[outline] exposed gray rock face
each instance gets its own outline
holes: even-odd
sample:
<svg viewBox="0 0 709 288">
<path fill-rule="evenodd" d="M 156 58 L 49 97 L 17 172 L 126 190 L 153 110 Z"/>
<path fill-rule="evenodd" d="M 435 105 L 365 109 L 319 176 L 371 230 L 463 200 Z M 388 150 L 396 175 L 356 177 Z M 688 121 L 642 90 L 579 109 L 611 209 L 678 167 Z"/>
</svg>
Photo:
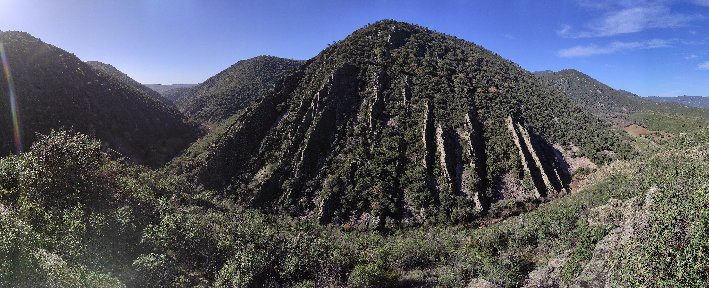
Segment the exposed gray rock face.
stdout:
<svg viewBox="0 0 709 288">
<path fill-rule="evenodd" d="M 618 201 L 611 201 L 597 210 L 599 217 L 588 224 L 599 225 L 603 222 L 613 225 L 619 226 L 612 230 L 601 240 L 596 245 L 592 257 L 585 265 L 580 275 L 574 281 L 572 287 L 617 287 L 618 285 L 612 282 L 611 275 L 613 275 L 615 269 L 623 269 L 614 264 L 615 259 L 629 243 L 634 238 L 648 228 L 648 213 L 653 207 L 652 198 L 657 188 L 650 188 L 645 195 L 644 199 L 636 197 L 632 198 L 621 203 Z"/>
<path fill-rule="evenodd" d="M 561 270 L 565 262 L 568 260 L 570 251 L 566 251 L 548 261 L 546 265 L 539 267 L 531 272 L 529 274 L 522 287 L 528 288 L 547 287 L 559 287 L 562 285 L 561 280 Z"/>
<path fill-rule="evenodd" d="M 510 115 L 507 119 L 507 127 L 517 148 L 525 176 L 534 183 L 534 192 L 536 198 L 540 198 L 568 192 L 567 179 L 569 174 L 568 167 L 563 157 L 563 154 L 547 143 L 539 143 L 543 141 L 532 137 L 527 129 L 519 123 L 515 122 Z"/>
</svg>

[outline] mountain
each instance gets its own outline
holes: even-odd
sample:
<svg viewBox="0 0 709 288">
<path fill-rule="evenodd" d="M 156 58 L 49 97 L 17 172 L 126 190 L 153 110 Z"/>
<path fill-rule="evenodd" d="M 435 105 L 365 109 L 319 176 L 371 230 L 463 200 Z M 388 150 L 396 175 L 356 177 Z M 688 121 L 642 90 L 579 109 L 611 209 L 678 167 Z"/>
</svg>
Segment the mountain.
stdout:
<svg viewBox="0 0 709 288">
<path fill-rule="evenodd" d="M 657 102 L 669 102 L 676 103 L 692 107 L 702 108 L 709 109 L 709 96 L 684 96 L 671 97 L 667 97 L 651 96 L 646 98 L 650 100 Z"/>
<path fill-rule="evenodd" d="M 629 92 L 612 88 L 602 83 L 583 73 L 573 69 L 567 69 L 556 72 L 550 71 L 535 72 L 535 74 L 552 86 L 556 86 L 564 93 L 580 105 L 601 118 L 610 120 L 614 122 L 620 122 L 627 121 L 627 116 L 633 113 L 641 110 L 643 105 L 647 104 L 642 98 Z"/>
<path fill-rule="evenodd" d="M 0 157 L 0 287 L 551 287 L 709 287 L 709 245 L 707 181 L 709 172 L 709 129 L 690 131 L 677 125 L 678 133 L 663 141 L 621 136 L 563 91 L 479 46 L 417 26 L 385 20 L 359 30 L 277 80 L 274 89 L 236 115 L 230 117 L 167 166 L 155 169 L 124 161 L 94 137 L 75 131 L 56 130 L 39 136 L 22 154 Z M 0 115 L 12 115 L 9 105 L 33 103 L 30 119 L 60 119 L 62 108 L 81 121 L 107 121 L 101 114 L 145 128 L 143 113 L 162 114 L 151 106 L 164 104 L 130 87 L 128 80 L 96 72 L 78 59 L 27 35 L 15 32 L 10 38 L 0 34 L 3 69 Z M 672 104 L 653 103 L 658 109 L 645 108 L 627 116 L 630 121 L 672 119 L 685 124 L 696 117 L 683 112 L 703 111 Z M 131 108 L 131 102 L 146 108 L 138 114 L 129 109 L 112 115 L 110 107 Z M 115 126 L 115 137 L 129 135 L 120 121 Z M 8 124 L 0 117 L 0 133 L 6 133 Z M 32 128 L 21 116 L 16 124 Z M 42 101 L 26 102 L 40 94 Z M 607 165 L 593 165 L 615 159 Z"/>
<path fill-rule="evenodd" d="M 177 94 L 172 94 L 169 98 L 174 98 L 177 105 L 188 117 L 202 123 L 213 125 L 231 116 L 238 114 L 241 110 L 264 97 L 273 86 L 275 82 L 289 71 L 301 65 L 302 61 L 293 60 L 269 56 L 260 56 L 240 61 L 195 87 L 182 90 L 172 90 Z"/>
<path fill-rule="evenodd" d="M 168 161 L 197 138 L 199 132 L 195 126 L 186 122 L 177 109 L 161 101 L 159 96 L 109 65 L 93 62 L 85 63 L 69 52 L 48 44 L 24 32 L 3 32 L 0 37 L 3 48 L 3 78 L 10 81 L 1 81 L 0 115 L 4 115 L 0 120 L 0 155 L 10 154 L 17 143 L 26 150 L 36 139 L 36 133 L 47 133 L 53 129 L 66 128 L 94 136 L 106 143 L 111 148 L 136 162 L 156 166 Z M 13 139 L 13 122 L 19 129 L 19 139 Z M 16 103 L 17 113 L 10 112 Z M 14 119 L 9 115 L 18 115 Z"/>
<path fill-rule="evenodd" d="M 159 93 L 136 81 L 110 64 L 103 63 L 98 61 L 87 61 L 86 64 L 93 68 L 95 72 L 101 76 L 105 77 L 109 77 L 113 78 L 116 82 L 121 83 L 129 88 L 137 91 L 147 97 L 157 100 L 162 101 L 169 106 L 171 102 L 162 97 Z"/>
<path fill-rule="evenodd" d="M 655 99 L 641 97 L 626 91 L 614 89 L 577 70 L 568 69 L 556 72 L 546 71 L 534 73 L 544 82 L 559 89 L 568 97 L 585 109 L 603 119 L 625 129 L 632 134 L 645 134 L 660 131 L 662 136 L 669 132 L 675 134 L 700 130 L 709 126 L 709 110 L 690 107 L 676 103 L 652 101 Z"/>
<path fill-rule="evenodd" d="M 410 223 L 464 221 L 480 217 L 504 203 L 527 202 L 556 197 L 569 190 L 570 175 L 576 170 L 566 162 L 578 158 L 600 162 L 621 156 L 630 149 L 622 137 L 601 120 L 586 112 L 563 95 L 517 65 L 475 44 L 414 25 L 392 21 L 381 21 L 363 28 L 326 49 L 279 81 L 271 93 L 240 115 L 231 118 L 169 165 L 171 169 L 196 177 L 208 188 L 222 190 L 250 206 L 315 218 L 324 223 L 346 223 L 382 227 L 388 223 Z"/>
<path fill-rule="evenodd" d="M 164 94 L 168 92 L 175 89 L 186 88 L 190 88 L 195 86 L 198 84 L 171 84 L 167 85 L 161 84 L 142 84 L 145 86 L 157 92 L 161 95 L 166 95 Z"/>
<path fill-rule="evenodd" d="M 198 85 L 196 84 L 172 84 L 168 85 L 158 84 L 145 84 L 143 85 L 159 93 L 163 97 L 171 102 L 175 102 L 179 98 L 185 95 L 185 93 L 191 91 L 188 89 Z"/>
</svg>

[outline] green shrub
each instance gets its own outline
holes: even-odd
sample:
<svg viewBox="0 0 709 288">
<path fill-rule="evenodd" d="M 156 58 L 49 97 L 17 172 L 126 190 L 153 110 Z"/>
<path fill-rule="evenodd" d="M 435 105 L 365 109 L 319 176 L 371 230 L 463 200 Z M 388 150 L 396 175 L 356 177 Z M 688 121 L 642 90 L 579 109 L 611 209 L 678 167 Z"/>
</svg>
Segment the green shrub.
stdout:
<svg viewBox="0 0 709 288">
<path fill-rule="evenodd" d="M 356 288 L 392 287 L 395 283 L 395 281 L 398 277 L 396 273 L 386 269 L 382 266 L 377 264 L 365 264 L 361 265 L 357 265 L 349 275 L 347 283 L 349 287 Z"/>
</svg>

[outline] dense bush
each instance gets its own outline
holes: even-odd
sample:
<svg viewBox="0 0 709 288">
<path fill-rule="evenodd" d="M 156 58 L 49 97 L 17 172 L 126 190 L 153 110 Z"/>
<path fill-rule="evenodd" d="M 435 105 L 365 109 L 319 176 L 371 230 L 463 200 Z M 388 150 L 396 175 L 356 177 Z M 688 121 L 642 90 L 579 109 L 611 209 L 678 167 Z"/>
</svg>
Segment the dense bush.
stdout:
<svg viewBox="0 0 709 288">
<path fill-rule="evenodd" d="M 376 264 L 366 264 L 362 265 L 357 265 L 350 274 L 348 278 L 348 287 L 357 288 L 392 287 L 397 277 L 395 273 L 388 271 L 381 266 Z"/>
<path fill-rule="evenodd" d="M 615 201 L 635 201 L 649 197 L 654 206 L 647 211 L 647 233 L 629 235 L 630 242 L 612 249 L 610 283 L 614 285 L 647 285 L 651 283 L 697 286 L 706 285 L 707 217 L 705 210 L 708 174 L 706 147 L 708 133 L 704 132 L 675 139 L 647 158 L 620 163 L 589 175 L 596 178 L 580 192 L 556 200 L 528 213 L 480 228 L 461 226 L 421 226 L 384 233 L 373 231 L 353 231 L 280 215 L 266 215 L 259 211 L 242 207 L 229 198 L 193 185 L 181 178 L 128 165 L 107 156 L 96 141 L 82 135 L 60 131 L 41 138 L 27 154 L 0 159 L 0 286 L 67 286 L 112 287 L 125 285 L 133 287 L 178 286 L 268 287 L 289 286 L 302 287 L 337 286 L 367 287 L 433 285 L 448 287 L 464 286 L 473 279 L 484 279 L 500 286 L 513 287 L 525 283 L 531 271 L 544 267 L 549 258 L 568 254 L 555 283 L 575 284 L 588 275 L 584 267 L 594 256 L 596 244 L 620 224 L 616 220 L 590 225 L 597 207 Z"/>
</svg>

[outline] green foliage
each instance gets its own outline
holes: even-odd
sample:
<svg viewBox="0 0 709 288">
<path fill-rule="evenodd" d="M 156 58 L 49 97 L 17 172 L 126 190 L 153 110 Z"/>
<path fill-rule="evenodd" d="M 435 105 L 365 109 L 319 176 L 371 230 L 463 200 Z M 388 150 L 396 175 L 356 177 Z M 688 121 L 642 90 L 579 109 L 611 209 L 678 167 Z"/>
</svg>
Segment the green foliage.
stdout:
<svg viewBox="0 0 709 288">
<path fill-rule="evenodd" d="M 630 115 L 630 119 L 642 124 L 643 126 L 652 131 L 662 131 L 677 134 L 691 132 L 695 132 L 709 127 L 709 113 L 705 113 L 705 115 L 698 113 L 689 113 L 675 114 L 652 112 L 639 112 Z"/>
<path fill-rule="evenodd" d="M 0 205 L 0 286 L 7 287 L 124 287 L 119 280 L 108 274 L 89 270 L 82 266 L 72 265 L 60 256 L 47 251 L 43 248 L 47 240 L 44 236 L 34 230 L 31 226 L 19 219 L 20 217 L 6 207 Z"/>
<path fill-rule="evenodd" d="M 460 287 L 477 277 L 505 287 L 521 286 L 531 271 L 546 264 L 544 260 L 566 252 L 569 256 L 562 266 L 559 283 L 574 284 L 593 254 L 597 243 L 620 224 L 614 220 L 600 220 L 601 226 L 588 224 L 596 208 L 612 201 L 636 201 L 643 198 L 649 205 L 639 219 L 648 219 L 646 233 L 628 235 L 630 241 L 611 250 L 609 283 L 629 286 L 662 283 L 669 285 L 701 286 L 705 285 L 707 221 L 706 213 L 707 197 L 706 132 L 682 136 L 668 143 L 664 152 L 622 164 L 579 192 L 555 200 L 527 213 L 481 228 L 458 226 L 424 226 L 402 229 L 389 233 L 369 231 L 354 232 L 280 215 L 266 215 L 259 211 L 242 207 L 232 200 L 190 184 L 182 178 L 135 168 L 110 159 L 95 141 L 81 135 L 59 131 L 40 138 L 29 153 L 0 160 L 0 189 L 4 191 L 0 207 L 0 255 L 3 259 L 0 282 L 4 286 L 78 286 L 98 287 L 129 286 L 213 286 L 229 287 L 296 286 L 332 286 L 373 287 L 427 285 Z M 60 189 L 70 197 L 63 199 L 46 188 Z M 37 180 L 37 171 L 42 171 L 45 179 Z M 588 176 L 605 173 L 602 169 Z"/>
<path fill-rule="evenodd" d="M 240 61 L 197 86 L 175 91 L 168 97 L 173 97 L 176 104 L 188 117 L 200 123 L 210 126 L 214 126 L 232 116 L 240 114 L 243 110 L 254 103 L 259 101 L 271 91 L 277 80 L 302 64 L 302 61 L 293 60 L 268 56 L 260 56 Z"/>
<path fill-rule="evenodd" d="M 568 283 L 578 276 L 582 270 L 582 263 L 589 260 L 593 254 L 596 243 L 602 239 L 606 235 L 607 231 L 602 227 L 589 227 L 585 224 L 582 224 L 576 229 L 580 232 L 576 232 L 579 237 L 576 242 L 572 253 L 571 253 L 570 258 L 564 264 L 561 271 L 561 277 L 564 282 Z"/>
<path fill-rule="evenodd" d="M 362 265 L 357 265 L 349 275 L 347 283 L 348 287 L 359 288 L 391 287 L 393 286 L 394 282 L 397 277 L 395 273 L 388 271 L 381 266 L 376 264 L 366 264 Z"/>
</svg>

